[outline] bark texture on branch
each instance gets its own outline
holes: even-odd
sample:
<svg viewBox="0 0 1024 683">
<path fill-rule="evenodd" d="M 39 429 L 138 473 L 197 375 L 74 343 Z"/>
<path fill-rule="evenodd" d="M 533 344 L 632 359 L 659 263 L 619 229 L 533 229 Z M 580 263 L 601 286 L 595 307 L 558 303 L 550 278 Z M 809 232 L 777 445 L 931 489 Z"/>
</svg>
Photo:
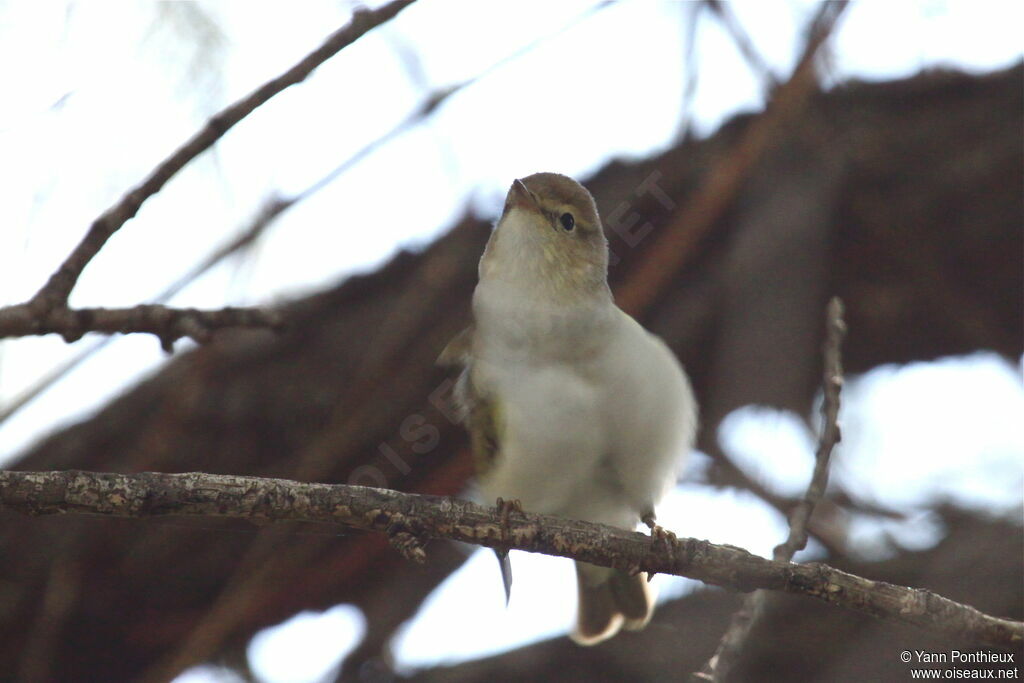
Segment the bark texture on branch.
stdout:
<svg viewBox="0 0 1024 683">
<path fill-rule="evenodd" d="M 803 565 L 770 561 L 738 548 L 692 539 L 654 539 L 647 535 L 577 520 L 526 513 L 512 515 L 506 524 L 497 511 L 454 498 L 408 494 L 385 489 L 340 485 L 313 484 L 231 475 L 142 473 L 130 475 L 71 471 L 63 472 L 0 472 L 0 508 L 35 515 L 69 512 L 131 517 L 182 515 L 243 518 L 258 521 L 326 522 L 401 536 L 403 546 L 415 539 L 443 538 L 492 547 L 503 547 L 560 556 L 625 570 L 673 574 L 740 591 L 769 589 L 810 596 L 834 605 L 955 635 L 968 643 L 1017 648 L 1024 640 L 1024 623 L 993 617 L 928 591 L 887 584 L 848 574 L 823 564 Z"/>
<path fill-rule="evenodd" d="M 280 329 L 284 323 L 280 313 L 268 309 L 231 307 L 213 310 L 171 308 L 161 305 L 144 305 L 123 309 L 92 308 L 86 309 L 55 308 L 41 313 L 24 304 L 0 309 L 0 338 L 59 333 L 67 342 L 74 342 L 88 332 L 111 333 L 148 333 L 156 335 L 165 351 L 171 351 L 174 342 L 186 336 L 201 344 L 208 341 L 215 330 L 227 328 L 257 328 Z"/>
<path fill-rule="evenodd" d="M 719 590 L 698 590 L 682 598 L 661 604 L 647 628 L 640 634 L 625 634 L 600 645 L 597 650 L 580 648 L 566 638 L 558 637 L 470 661 L 420 670 L 398 679 L 426 683 L 493 683 L 514 676 L 517 680 L 568 683 L 618 683 L 629 681 L 680 681 L 699 668 L 712 651 L 743 596 Z M 921 663 L 905 663 L 899 658 L 902 651 L 937 653 L 973 652 L 962 640 L 891 621 L 881 621 L 860 613 L 835 609 L 823 602 L 772 592 L 743 648 L 729 683 L 790 683 L 795 682 L 850 683 L 911 681 L 911 668 L 923 668 Z M 1024 599 L 1024 588 L 1014 574 L 1024 551 L 1018 525 L 1011 520 L 981 519 L 962 515 L 949 508 L 941 513 L 950 535 L 933 548 L 868 562 L 840 559 L 844 572 L 864 576 L 878 576 L 893 584 L 926 583 L 943 594 L 957 597 L 974 596 L 991 611 L 1008 609 L 1019 615 Z M 1013 664 L 974 663 L 955 666 L 964 679 L 983 679 L 995 669 L 1020 669 L 1024 648 L 996 650 L 1015 657 Z M 951 668 L 949 662 L 929 665 L 940 670 Z"/>
</svg>

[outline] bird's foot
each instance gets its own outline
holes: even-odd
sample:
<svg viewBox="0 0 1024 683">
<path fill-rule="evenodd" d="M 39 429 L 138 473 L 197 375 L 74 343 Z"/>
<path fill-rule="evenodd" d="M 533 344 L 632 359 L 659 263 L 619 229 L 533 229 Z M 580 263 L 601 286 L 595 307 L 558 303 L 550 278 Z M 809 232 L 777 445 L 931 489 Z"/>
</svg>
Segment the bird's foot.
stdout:
<svg viewBox="0 0 1024 683">
<path fill-rule="evenodd" d="M 656 523 L 654 512 L 650 512 L 642 516 L 641 520 L 650 530 L 652 539 L 660 541 L 670 547 L 677 540 L 677 536 L 673 532 L 662 527 Z"/>
<path fill-rule="evenodd" d="M 415 525 L 399 521 L 390 523 L 386 530 L 386 534 L 391 545 L 407 559 L 421 564 L 425 563 L 426 555 L 423 542 Z"/>
<path fill-rule="evenodd" d="M 648 512 L 641 517 L 641 521 L 650 529 L 652 539 L 656 542 L 661 542 L 669 553 L 673 553 L 677 537 L 673 532 L 662 527 L 656 523 L 655 514 L 652 512 Z M 649 572 L 647 576 L 648 583 L 654 578 L 654 572 Z"/>
</svg>

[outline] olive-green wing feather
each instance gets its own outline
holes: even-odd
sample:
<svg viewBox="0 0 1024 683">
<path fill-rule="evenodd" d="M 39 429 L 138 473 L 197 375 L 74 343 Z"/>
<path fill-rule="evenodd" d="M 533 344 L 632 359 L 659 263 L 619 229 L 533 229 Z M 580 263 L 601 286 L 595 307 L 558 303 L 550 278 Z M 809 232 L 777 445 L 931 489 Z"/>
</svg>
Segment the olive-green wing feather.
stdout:
<svg viewBox="0 0 1024 683">
<path fill-rule="evenodd" d="M 499 418 L 497 401 L 479 391 L 473 379 L 473 366 L 471 362 L 463 370 L 456 385 L 455 394 L 457 399 L 462 406 L 463 420 L 470 434 L 471 446 L 474 458 L 474 463 L 478 476 L 485 475 L 491 468 L 497 455 L 500 443 L 498 422 Z"/>
<path fill-rule="evenodd" d="M 500 445 L 499 434 L 500 408 L 496 399 L 481 391 L 474 379 L 474 367 L 472 354 L 474 329 L 471 325 L 454 337 L 444 349 L 438 359 L 439 365 L 458 365 L 463 367 L 455 387 L 454 396 L 461 420 L 469 431 L 475 467 L 478 475 L 484 475 L 491 469 Z"/>
<path fill-rule="evenodd" d="M 499 429 L 500 421 L 500 406 L 495 398 L 481 391 L 474 380 L 473 347 L 474 327 L 470 326 L 454 337 L 440 354 L 438 364 L 446 366 L 463 366 L 453 394 L 460 418 L 469 431 L 475 468 L 478 476 L 482 476 L 490 470 L 497 456 L 500 445 Z M 507 551 L 495 548 L 494 552 L 498 558 L 507 604 L 510 598 L 512 575 L 510 562 Z"/>
</svg>

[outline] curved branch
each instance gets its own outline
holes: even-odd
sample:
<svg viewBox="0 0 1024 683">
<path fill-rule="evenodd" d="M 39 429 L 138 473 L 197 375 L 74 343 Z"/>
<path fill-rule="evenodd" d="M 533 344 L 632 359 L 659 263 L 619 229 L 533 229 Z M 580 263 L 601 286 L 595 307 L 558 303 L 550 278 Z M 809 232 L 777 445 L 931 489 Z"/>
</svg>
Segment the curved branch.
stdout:
<svg viewBox="0 0 1024 683">
<path fill-rule="evenodd" d="M 390 490 L 355 486 L 306 483 L 253 477 L 201 474 L 52 472 L 26 472 L 0 471 L 0 509 L 35 515 L 62 513 L 98 514 L 123 517 L 174 515 L 244 518 L 259 522 L 288 520 L 331 523 L 390 534 L 410 556 L 420 557 L 424 539 L 445 538 L 490 547 L 509 548 L 560 556 L 625 570 L 674 574 L 741 591 L 766 589 L 810 596 L 834 605 L 951 634 L 968 642 L 997 647 L 1019 647 L 1024 641 L 1024 623 L 994 617 L 926 590 L 903 587 L 859 577 L 822 564 L 795 564 L 771 561 L 735 547 L 693 539 L 653 539 L 645 534 L 559 517 L 516 512 L 505 520 L 495 510 L 448 497 L 407 494 Z"/>
<path fill-rule="evenodd" d="M 324 43 L 282 74 L 266 82 L 247 96 L 224 109 L 209 119 L 203 128 L 154 169 L 146 179 L 95 220 L 82 240 L 28 304 L 35 310 L 44 311 L 64 306 L 84 268 L 121 226 L 135 215 L 143 203 L 162 188 L 164 184 L 194 158 L 211 146 L 236 124 L 257 108 L 289 86 L 302 82 L 321 64 L 374 28 L 388 21 L 416 0 L 395 0 L 381 7 L 373 10 L 357 10 L 349 23 L 328 37 Z"/>
</svg>

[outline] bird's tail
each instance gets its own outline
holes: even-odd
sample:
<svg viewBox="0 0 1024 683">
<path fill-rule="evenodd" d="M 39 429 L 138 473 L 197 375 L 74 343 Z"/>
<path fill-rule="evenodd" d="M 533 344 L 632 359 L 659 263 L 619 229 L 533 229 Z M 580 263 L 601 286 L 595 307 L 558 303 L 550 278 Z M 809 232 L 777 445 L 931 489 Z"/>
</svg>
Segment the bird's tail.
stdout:
<svg viewBox="0 0 1024 683">
<path fill-rule="evenodd" d="M 622 628 L 629 630 L 640 630 L 648 623 L 653 612 L 654 594 L 644 573 L 633 575 L 623 571 L 577 562 L 578 606 L 576 626 L 570 635 L 576 643 L 587 646 L 594 645 L 614 636 Z"/>
</svg>

